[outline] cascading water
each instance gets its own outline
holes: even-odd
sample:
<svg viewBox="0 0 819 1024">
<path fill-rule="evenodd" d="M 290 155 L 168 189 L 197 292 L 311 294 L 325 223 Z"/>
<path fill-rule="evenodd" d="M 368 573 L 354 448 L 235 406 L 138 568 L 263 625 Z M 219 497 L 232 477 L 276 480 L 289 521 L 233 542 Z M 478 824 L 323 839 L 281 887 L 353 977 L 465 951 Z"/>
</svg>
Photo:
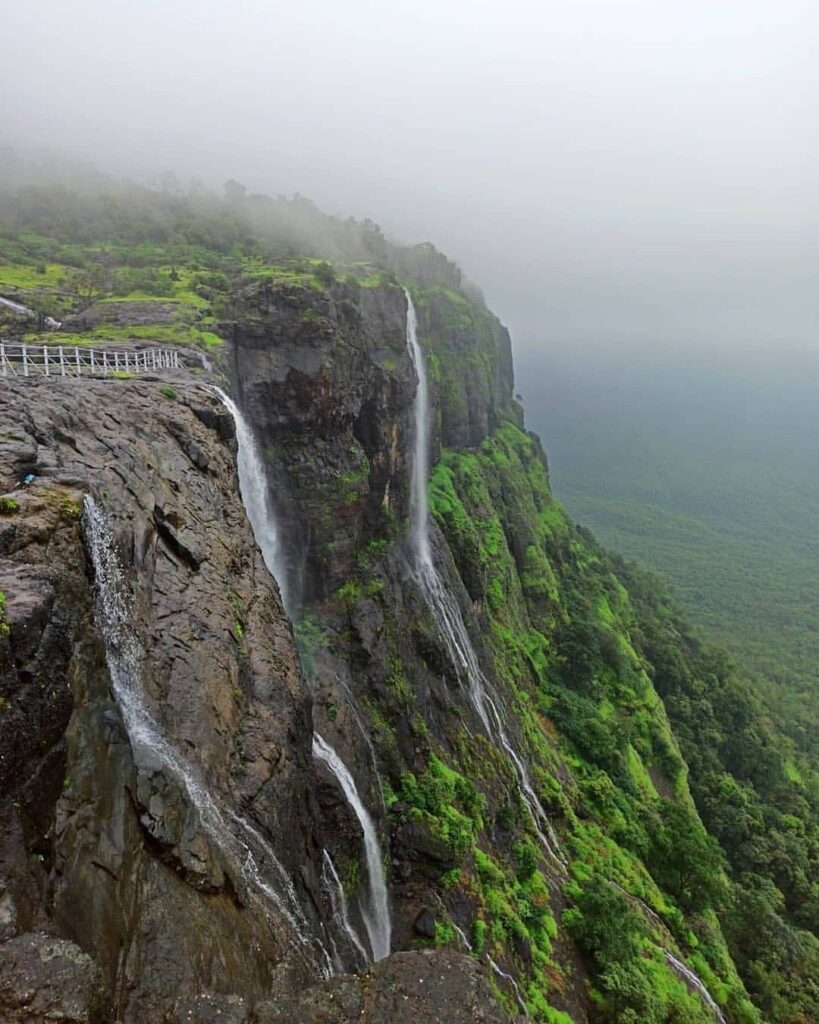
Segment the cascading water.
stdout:
<svg viewBox="0 0 819 1024">
<path fill-rule="evenodd" d="M 427 602 L 435 613 L 439 630 L 454 667 L 466 684 L 470 701 L 488 736 L 506 752 L 516 769 L 520 791 L 543 847 L 562 864 L 566 862 L 550 820 L 537 797 L 525 765 L 508 737 L 498 698 L 492 694 L 490 685 L 481 668 L 457 602 L 434 565 L 430 540 L 427 489 L 429 450 L 429 410 L 428 387 L 425 363 L 417 337 L 417 317 L 410 293 L 405 289 L 407 304 L 406 335 L 408 348 L 418 380 L 414 403 L 415 439 L 410 501 L 411 519 L 411 535 L 416 578 Z"/>
<path fill-rule="evenodd" d="M 368 936 L 373 960 L 378 961 L 389 955 L 391 944 L 391 922 L 388 893 L 380 846 L 373 822 L 361 800 L 351 774 L 344 763 L 332 747 L 318 733 L 313 734 L 313 756 L 327 766 L 339 783 L 347 801 L 354 812 L 362 828 L 369 883 L 369 906 L 362 905 L 361 913 Z"/>
<path fill-rule="evenodd" d="M 33 318 L 37 317 L 37 313 L 28 307 L 15 301 L 6 298 L 0 297 L 0 305 L 5 307 L 18 314 Z M 45 327 L 51 330 L 59 330 L 62 326 L 62 322 L 55 319 L 49 316 L 45 316 L 43 322 Z"/>
<path fill-rule="evenodd" d="M 237 442 L 237 466 L 241 496 L 258 546 L 261 551 L 266 567 L 278 584 L 284 607 L 289 612 L 286 569 L 278 527 L 270 503 L 265 469 L 252 430 L 235 402 L 221 389 L 214 385 L 213 389 L 232 416 L 235 425 Z"/>
<path fill-rule="evenodd" d="M 145 653 L 133 627 L 126 583 L 103 511 L 91 495 L 87 493 L 84 499 L 84 521 L 85 535 L 95 574 L 95 621 L 104 641 L 106 660 L 113 691 L 136 758 L 143 762 L 159 766 L 184 787 L 206 833 L 265 907 L 274 909 L 288 924 L 302 953 L 325 978 L 332 972 L 332 963 L 322 944 L 311 939 L 309 926 L 301 910 L 293 884 L 269 843 L 251 823 L 233 812 L 223 813 L 197 772 L 164 737 L 144 698 L 141 680 Z"/>
<path fill-rule="evenodd" d="M 268 570 L 279 585 L 285 610 L 289 611 L 285 567 L 280 536 L 269 499 L 266 474 L 252 430 L 235 402 L 217 386 L 214 391 L 231 414 L 236 428 L 238 474 L 241 494 L 254 535 Z M 362 827 L 367 860 L 370 889 L 369 906 L 362 906 L 361 911 L 374 960 L 379 960 L 390 954 L 391 926 L 387 886 L 376 832 L 370 816 L 361 801 L 350 773 L 332 748 L 319 735 L 313 737 L 313 754 L 328 766 L 340 783 L 344 795 Z M 343 930 L 356 948 L 363 952 L 363 946 L 349 924 L 343 889 L 331 861 L 325 860 L 324 870 L 335 915 Z"/>
<path fill-rule="evenodd" d="M 346 936 L 349 941 L 361 958 L 361 966 L 366 965 L 371 960 L 357 933 L 350 922 L 348 905 L 345 891 L 329 853 L 324 849 L 323 858 L 322 880 L 329 897 L 335 923 Z M 339 961 L 339 967 L 343 970 L 343 965 Z"/>
<path fill-rule="evenodd" d="M 517 1001 L 525 1017 L 529 1017 L 528 1008 L 521 994 L 520 989 L 514 977 L 502 969 L 491 956 L 487 955 L 487 960 L 491 968 L 496 975 L 511 984 Z"/>
<path fill-rule="evenodd" d="M 695 989 L 713 1012 L 719 1024 L 726 1024 L 726 1020 L 720 1008 L 702 981 L 692 970 L 665 949 L 664 954 L 668 963 L 680 977 Z"/>
<path fill-rule="evenodd" d="M 421 568 L 434 570 L 429 535 L 429 519 L 427 489 L 429 470 L 429 395 L 425 362 L 417 337 L 417 316 L 413 301 L 408 291 L 404 289 L 407 305 L 406 328 L 406 340 L 418 381 L 414 402 L 415 440 L 411 482 L 411 523 L 412 541 L 417 564 Z"/>
</svg>

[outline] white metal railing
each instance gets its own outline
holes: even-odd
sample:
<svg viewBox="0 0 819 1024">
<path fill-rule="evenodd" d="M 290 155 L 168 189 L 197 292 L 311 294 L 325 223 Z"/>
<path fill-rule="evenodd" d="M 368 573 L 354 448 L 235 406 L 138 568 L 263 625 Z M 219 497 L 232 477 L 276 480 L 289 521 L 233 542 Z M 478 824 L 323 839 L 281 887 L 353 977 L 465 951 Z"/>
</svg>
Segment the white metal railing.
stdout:
<svg viewBox="0 0 819 1024">
<path fill-rule="evenodd" d="M 75 346 L 34 345 L 0 342 L 0 376 L 62 376 L 102 376 L 119 373 L 140 373 L 181 367 L 178 349 L 125 349 L 102 350 L 93 347 L 83 348 Z"/>
</svg>

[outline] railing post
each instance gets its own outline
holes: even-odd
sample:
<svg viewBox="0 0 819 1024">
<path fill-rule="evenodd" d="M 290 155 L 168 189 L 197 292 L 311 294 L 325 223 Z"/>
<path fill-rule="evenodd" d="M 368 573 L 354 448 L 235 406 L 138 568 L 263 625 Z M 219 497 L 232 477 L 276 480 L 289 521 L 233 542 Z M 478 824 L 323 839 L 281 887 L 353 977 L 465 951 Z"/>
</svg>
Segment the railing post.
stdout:
<svg viewBox="0 0 819 1024">
<path fill-rule="evenodd" d="M 49 376 L 48 357 L 48 347 L 44 345 L 43 348 L 43 358 L 44 370 L 45 376 Z"/>
<path fill-rule="evenodd" d="M 103 375 L 107 375 L 108 366 L 107 359 L 107 351 L 103 351 Z"/>
<path fill-rule="evenodd" d="M 157 368 L 157 352 L 155 349 L 151 351 L 153 369 L 156 370 Z"/>
<path fill-rule="evenodd" d="M 81 374 L 81 364 L 79 347 L 75 347 L 75 355 L 77 375 L 79 377 Z"/>
<path fill-rule="evenodd" d="M 90 350 L 90 366 L 91 374 L 93 375 L 95 370 L 94 347 L 93 349 L 93 345 Z"/>
<path fill-rule="evenodd" d="M 119 353 L 115 351 L 114 355 L 115 363 L 115 372 L 119 372 Z"/>
<path fill-rule="evenodd" d="M 127 351 L 124 354 L 125 368 L 125 372 L 129 372 L 129 355 Z"/>
<path fill-rule="evenodd" d="M 26 345 L 22 345 L 22 352 L 23 362 L 24 376 L 28 377 L 29 373 L 28 368 L 28 351 Z"/>
<path fill-rule="evenodd" d="M 61 376 L 65 377 L 65 365 L 63 347 L 59 346 L 58 350 Z"/>
<path fill-rule="evenodd" d="M 0 341 L 0 373 L 5 376 L 6 374 L 6 368 L 5 345 Z"/>
</svg>

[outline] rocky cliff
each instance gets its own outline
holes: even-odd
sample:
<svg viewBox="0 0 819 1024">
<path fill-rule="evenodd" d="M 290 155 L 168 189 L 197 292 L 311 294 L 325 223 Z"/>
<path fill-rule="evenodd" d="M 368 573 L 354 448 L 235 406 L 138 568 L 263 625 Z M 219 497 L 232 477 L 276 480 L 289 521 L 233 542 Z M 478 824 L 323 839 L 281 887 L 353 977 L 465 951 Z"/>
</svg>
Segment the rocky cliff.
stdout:
<svg viewBox="0 0 819 1024">
<path fill-rule="evenodd" d="M 546 1021 L 755 1021 L 714 915 L 720 860 L 698 872 L 672 854 L 677 838 L 709 846 L 688 792 L 686 771 L 639 643 L 640 623 L 608 559 L 551 498 L 545 457 L 514 399 L 509 335 L 490 312 L 456 288 L 407 280 L 432 393 L 431 541 L 439 606 L 420 577 L 408 539 L 418 377 L 407 348 L 407 295 L 391 278 L 298 281 L 274 278 L 236 285 L 217 368 L 254 433 L 284 554 L 286 611 L 248 523 L 238 484 L 234 422 L 212 389 L 188 371 L 174 381 L 5 382 L 0 440 L 0 589 L 5 595 L 0 653 L 0 767 L 4 826 L 0 846 L 0 1015 L 10 1020 L 125 1021 L 502 1021 L 524 1016 Z M 338 774 L 310 756 L 314 729 L 337 752 L 370 819 L 386 866 L 394 955 L 368 967 L 372 880 L 361 820 Z"/>
</svg>

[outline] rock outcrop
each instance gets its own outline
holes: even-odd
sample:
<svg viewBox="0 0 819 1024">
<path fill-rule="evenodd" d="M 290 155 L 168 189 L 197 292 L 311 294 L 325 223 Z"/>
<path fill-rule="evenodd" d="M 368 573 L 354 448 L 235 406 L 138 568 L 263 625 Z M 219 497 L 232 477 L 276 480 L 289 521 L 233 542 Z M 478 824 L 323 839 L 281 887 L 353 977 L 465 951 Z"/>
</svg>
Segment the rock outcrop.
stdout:
<svg viewBox="0 0 819 1024">
<path fill-rule="evenodd" d="M 553 500 L 541 443 L 525 431 L 513 390 L 509 336 L 496 318 L 447 279 L 411 285 L 431 392 L 430 566 L 419 561 L 409 533 L 417 380 L 407 348 L 406 293 L 388 273 L 340 281 L 323 264 L 319 272 L 245 278 L 226 299 L 220 372 L 256 439 L 286 561 L 289 618 L 248 523 L 239 490 L 233 420 L 203 379 L 184 368 L 175 380 L 5 381 L 0 443 L 0 761 L 0 1005 L 12 1020 L 308 1024 L 508 1022 L 522 1012 L 552 1024 L 582 1024 L 622 1006 L 625 1019 L 708 1021 L 712 1009 L 669 968 L 668 946 L 682 959 L 697 946 L 700 966 L 731 1000 L 731 1023 L 754 1024 L 713 912 L 693 913 L 668 881 L 653 844 L 669 802 L 685 830 L 697 831 L 685 770 L 639 643 L 640 624 L 608 558 Z M 368 883 L 386 872 L 391 918 L 377 943 L 371 915 L 385 889 Z M 315 729 L 344 763 L 317 767 L 310 754 Z M 368 960 L 390 932 L 392 954 L 368 967 Z"/>
<path fill-rule="evenodd" d="M 205 388 L 182 389 L 178 401 L 162 396 L 156 383 L 66 381 L 12 386 L 5 390 L 0 480 L 20 509 L 0 519 L 0 587 L 7 595 L 8 636 L 0 640 L 2 691 L 0 765 L 7 795 L 0 865 L 6 897 L 15 908 L 15 933 L 40 928 L 71 938 L 96 959 L 117 1013 L 130 1021 L 157 1019 L 173 999 L 211 989 L 259 996 L 282 984 L 283 974 L 313 979 L 316 942 L 300 948 L 288 923 L 265 901 L 211 827 L 202 825 L 202 803 L 192 798 L 190 787 L 144 739 L 129 735 L 112 690 L 103 637 L 95 621 L 92 570 L 82 536 L 83 494 L 94 493 L 106 511 L 133 605 L 133 629 L 145 653 L 140 686 L 162 734 L 225 816 L 238 815 L 272 843 L 294 885 L 310 930 L 321 935 L 323 903 L 310 755 L 311 717 L 288 622 L 254 541 L 237 489 L 231 419 Z M 281 883 L 270 864 L 259 867 L 274 888 Z M 28 472 L 36 478 L 26 489 L 16 484 Z"/>
</svg>

